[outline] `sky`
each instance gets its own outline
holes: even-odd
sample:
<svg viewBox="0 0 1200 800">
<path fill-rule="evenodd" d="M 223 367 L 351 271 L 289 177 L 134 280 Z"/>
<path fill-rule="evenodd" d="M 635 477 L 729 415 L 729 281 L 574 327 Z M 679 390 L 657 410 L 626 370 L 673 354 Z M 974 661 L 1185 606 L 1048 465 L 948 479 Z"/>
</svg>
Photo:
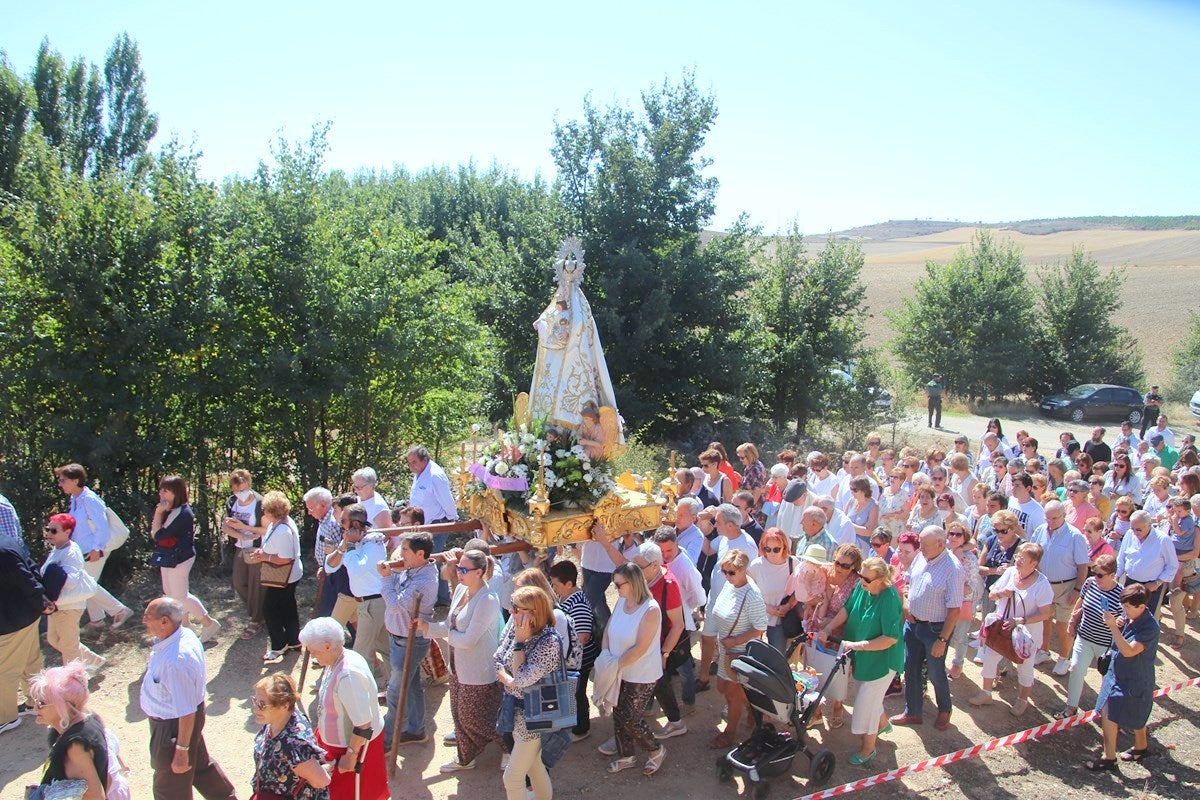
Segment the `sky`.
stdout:
<svg viewBox="0 0 1200 800">
<path fill-rule="evenodd" d="M 151 108 L 160 118 L 159 144 L 173 136 L 202 152 L 201 172 L 212 180 L 253 171 L 278 139 L 306 140 L 315 125 L 331 122 L 327 167 L 344 171 L 498 163 L 526 178 L 554 179 L 553 125 L 581 117 L 585 96 L 598 106 L 637 107 L 642 92 L 691 73 L 699 89 L 714 96 L 720 113 L 703 150 L 720 185 L 712 228 L 723 229 L 742 214 L 771 234 L 794 223 L 811 235 L 895 218 L 997 222 L 1062 216 L 1200 214 L 1199 138 L 1200 4 L 1197 0 L 942 2 L 715 2 L 479 3 L 209 1 L 201 4 L 91 0 L 0 1 L 0 46 L 19 73 L 29 74 L 43 36 L 69 61 L 78 55 L 100 65 L 115 36 L 127 31 L 139 44 Z"/>
</svg>

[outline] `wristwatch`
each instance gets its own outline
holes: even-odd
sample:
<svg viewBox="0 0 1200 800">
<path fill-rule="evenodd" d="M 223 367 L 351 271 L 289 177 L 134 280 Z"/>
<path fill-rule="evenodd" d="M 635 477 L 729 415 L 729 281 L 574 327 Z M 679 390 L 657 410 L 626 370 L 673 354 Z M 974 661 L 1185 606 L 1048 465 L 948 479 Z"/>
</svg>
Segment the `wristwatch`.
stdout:
<svg viewBox="0 0 1200 800">
<path fill-rule="evenodd" d="M 943 637 L 938 637 L 937 641 L 946 644 L 948 643 L 948 639 Z"/>
</svg>

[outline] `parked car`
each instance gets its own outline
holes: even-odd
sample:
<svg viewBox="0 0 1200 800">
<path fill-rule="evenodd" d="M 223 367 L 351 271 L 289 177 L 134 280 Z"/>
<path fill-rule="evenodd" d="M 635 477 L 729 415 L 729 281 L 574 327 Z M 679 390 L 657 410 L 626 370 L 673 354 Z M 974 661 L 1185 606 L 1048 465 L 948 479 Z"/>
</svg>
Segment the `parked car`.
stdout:
<svg viewBox="0 0 1200 800">
<path fill-rule="evenodd" d="M 1191 414 L 1199 419 L 1200 419 L 1200 388 L 1193 395 L 1189 403 L 1189 409 Z"/>
<path fill-rule="evenodd" d="M 887 389 L 881 386 L 867 386 L 866 391 L 876 412 L 883 413 L 891 409 L 893 400 Z M 855 378 L 849 371 L 837 368 L 832 368 L 829 373 L 849 386 L 855 385 Z"/>
<path fill-rule="evenodd" d="M 1077 423 L 1087 420 L 1128 420 L 1134 425 L 1140 424 L 1142 417 L 1143 399 L 1137 390 L 1129 387 L 1106 384 L 1082 384 L 1059 394 L 1050 395 L 1041 399 L 1039 406 L 1041 413 L 1047 416 L 1069 419 Z"/>
</svg>

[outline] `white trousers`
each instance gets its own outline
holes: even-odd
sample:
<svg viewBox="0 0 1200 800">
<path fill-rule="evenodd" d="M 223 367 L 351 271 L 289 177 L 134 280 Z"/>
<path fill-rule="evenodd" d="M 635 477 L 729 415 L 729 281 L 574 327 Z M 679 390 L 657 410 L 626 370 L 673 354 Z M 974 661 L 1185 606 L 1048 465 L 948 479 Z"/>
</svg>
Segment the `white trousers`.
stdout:
<svg viewBox="0 0 1200 800">
<path fill-rule="evenodd" d="M 101 558 L 93 562 L 85 560 L 84 565 L 85 571 L 96 581 L 97 587 L 96 593 L 87 601 L 86 608 L 90 622 L 102 621 L 106 615 L 115 616 L 127 607 L 99 584 L 100 576 L 107 561 L 109 553 L 105 553 Z"/>
<path fill-rule="evenodd" d="M 191 569 L 195 561 L 195 556 L 173 567 L 160 567 L 163 591 L 165 595 L 174 598 L 183 604 L 186 613 L 197 619 L 204 619 L 208 617 L 208 613 L 201 601 L 189 592 L 189 578 Z"/>
<path fill-rule="evenodd" d="M 853 704 L 851 732 L 860 735 L 874 735 L 878 733 L 884 706 L 885 694 L 895 675 L 895 670 L 889 670 L 882 678 L 864 682 L 858 682 Z"/>
</svg>

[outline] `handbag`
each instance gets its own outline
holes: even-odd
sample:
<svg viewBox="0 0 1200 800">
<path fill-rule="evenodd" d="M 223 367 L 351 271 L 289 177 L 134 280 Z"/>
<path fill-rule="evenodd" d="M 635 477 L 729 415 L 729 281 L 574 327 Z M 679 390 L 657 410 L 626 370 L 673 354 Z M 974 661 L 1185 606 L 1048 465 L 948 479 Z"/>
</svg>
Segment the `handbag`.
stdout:
<svg viewBox="0 0 1200 800">
<path fill-rule="evenodd" d="M 543 636 L 553 635 L 555 642 L 555 651 L 559 656 L 559 666 L 552 672 L 545 675 L 535 684 L 525 689 L 523 695 L 523 710 L 526 729 L 530 731 L 556 731 L 575 726 L 577 722 L 577 712 L 575 697 L 579 674 L 567 670 L 566 661 L 562 654 L 562 643 L 557 631 L 552 630 Z"/>
<path fill-rule="evenodd" d="M 781 618 L 779 624 L 785 640 L 791 640 L 804 634 L 804 620 L 805 604 L 797 602 L 788 613 Z M 792 571 L 791 566 L 794 559 L 789 555 L 789 571 Z"/>
<path fill-rule="evenodd" d="M 160 543 L 156 546 L 150 558 L 150 564 L 155 567 L 172 568 L 178 566 L 179 559 L 173 543 L 169 546 L 165 546 Z"/>
<path fill-rule="evenodd" d="M 665 673 L 672 674 L 676 673 L 681 666 L 692 659 L 690 634 L 685 627 L 672 650 L 668 653 L 664 670 Z M 659 604 L 662 617 L 662 630 L 666 631 L 668 621 L 666 609 L 666 587 L 667 589 L 665 577 L 661 582 L 663 591 L 661 600 Z"/>
<path fill-rule="evenodd" d="M 106 552 L 111 552 L 123 546 L 128 539 L 130 531 L 128 527 L 118 515 L 114 512 L 112 508 L 106 505 L 106 520 L 108 524 L 109 532 L 109 538 Z"/>
<path fill-rule="evenodd" d="M 1016 626 L 1012 619 L 1012 612 L 1013 600 L 1019 598 L 1014 589 L 1014 593 L 1006 604 L 1003 615 L 990 614 L 994 619 L 986 624 L 983 630 L 986 646 L 1010 661 L 1015 665 L 1019 665 L 1025 661 L 1025 657 L 1018 653 L 1013 643 L 1013 634 Z M 1024 612 L 1024 603 L 1022 599 L 1022 607 Z"/>
<path fill-rule="evenodd" d="M 269 563 L 265 561 L 261 562 L 261 586 L 268 588 L 285 588 L 289 585 L 289 581 L 294 559 L 289 559 L 285 564 L 277 564 Z M 267 533 L 263 540 L 264 547 L 272 535 L 283 523 L 276 523 Z"/>
<path fill-rule="evenodd" d="M 726 675 L 732 675 L 732 661 L 736 655 L 740 655 L 740 653 L 736 654 L 727 649 L 725 649 L 722 658 L 722 671 Z M 725 637 L 718 637 L 718 645 L 721 639 L 731 636 L 736 629 L 746 602 L 748 598 L 748 591 L 743 597 L 734 620 L 730 628 Z"/>
</svg>

